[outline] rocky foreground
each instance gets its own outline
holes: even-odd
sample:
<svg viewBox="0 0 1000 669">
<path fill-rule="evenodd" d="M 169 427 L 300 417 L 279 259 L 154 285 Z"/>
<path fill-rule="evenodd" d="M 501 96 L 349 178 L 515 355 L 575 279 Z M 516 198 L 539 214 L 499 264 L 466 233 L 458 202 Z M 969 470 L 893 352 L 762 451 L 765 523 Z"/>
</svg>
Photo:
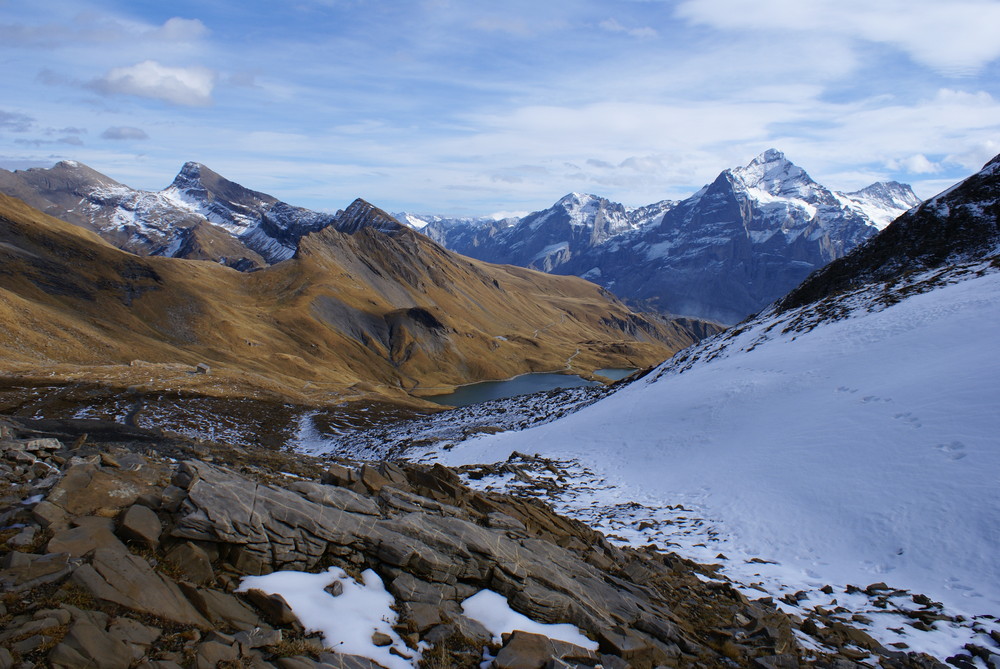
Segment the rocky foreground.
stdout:
<svg viewBox="0 0 1000 669">
<path fill-rule="evenodd" d="M 378 667 L 372 661 L 324 647 L 322 637 L 303 628 L 283 598 L 258 591 L 237 592 L 243 577 L 281 570 L 322 571 L 334 565 L 354 576 L 373 568 L 395 599 L 396 631 L 405 644 L 391 652 L 424 667 L 479 666 L 485 656 L 492 667 L 831 667 L 944 667 L 930 657 L 888 650 L 861 631 L 843 624 L 816 631 L 836 654 L 806 650 L 800 643 L 802 622 L 778 610 L 769 598 L 750 600 L 725 583 L 711 580 L 713 569 L 654 549 L 636 550 L 616 547 L 586 525 L 560 516 L 539 501 L 472 491 L 449 468 L 405 463 L 334 463 L 296 454 L 188 440 L 100 421 L 33 421 L 0 418 L 0 667 L 282 667 Z M 514 609 L 541 623 L 573 623 L 599 645 L 597 652 L 519 631 L 497 640 L 481 624 L 463 615 L 461 602 L 485 588 L 502 594 Z"/>
</svg>

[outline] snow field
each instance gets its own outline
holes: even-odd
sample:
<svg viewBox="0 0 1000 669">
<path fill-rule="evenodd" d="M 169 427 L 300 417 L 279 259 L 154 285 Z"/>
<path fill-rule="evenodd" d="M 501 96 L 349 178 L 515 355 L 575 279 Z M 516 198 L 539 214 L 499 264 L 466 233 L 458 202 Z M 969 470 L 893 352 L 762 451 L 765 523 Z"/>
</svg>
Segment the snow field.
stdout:
<svg viewBox="0 0 1000 669">
<path fill-rule="evenodd" d="M 435 456 L 447 465 L 503 461 L 513 450 L 583 463 L 607 482 L 607 490 L 587 505 L 561 509 L 579 517 L 591 508 L 637 502 L 653 511 L 681 502 L 703 521 L 703 541 L 690 542 L 680 531 L 676 551 L 703 562 L 722 552 L 729 558 L 722 571 L 733 580 L 775 593 L 884 582 L 943 603 L 950 614 L 968 618 L 1000 611 L 1000 436 L 1000 363 L 995 354 L 1000 315 L 1000 275 L 993 273 L 950 284 L 871 313 L 858 307 L 850 319 L 823 323 L 806 332 L 763 331 L 772 321 L 760 322 L 732 340 L 724 354 L 679 373 L 654 374 L 574 414 L 528 430 L 475 438 Z M 934 625 L 940 634 L 914 632 L 897 621 L 871 627 L 884 643 L 899 642 L 944 658 L 969 641 L 974 625 L 957 631 L 944 622 Z M 980 629 L 996 625 L 983 618 Z"/>
</svg>

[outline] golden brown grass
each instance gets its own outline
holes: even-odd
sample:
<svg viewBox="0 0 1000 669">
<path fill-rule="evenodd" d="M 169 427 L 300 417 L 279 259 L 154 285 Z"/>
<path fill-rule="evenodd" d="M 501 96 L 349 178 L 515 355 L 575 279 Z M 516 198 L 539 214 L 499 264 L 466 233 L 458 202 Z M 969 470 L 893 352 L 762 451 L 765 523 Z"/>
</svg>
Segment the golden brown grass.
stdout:
<svg viewBox="0 0 1000 669">
<path fill-rule="evenodd" d="M 210 262 L 135 256 L 114 248 L 90 232 L 42 214 L 15 199 L 0 195 L 0 372 L 26 378 L 96 382 L 112 387 L 183 391 L 217 397 L 247 396 L 316 405 L 379 396 L 398 402 L 421 403 L 409 394 L 444 392 L 459 384 L 532 372 L 566 370 L 585 373 L 598 368 L 652 365 L 693 340 L 684 330 L 657 323 L 639 337 L 628 334 L 613 323 L 635 320 L 628 309 L 596 286 L 575 277 L 554 276 L 515 267 L 492 265 L 461 257 L 406 229 L 390 236 L 367 228 L 351 236 L 329 229 L 307 236 L 294 259 L 248 274 Z M 211 374 L 193 373 L 198 362 L 210 364 Z"/>
</svg>

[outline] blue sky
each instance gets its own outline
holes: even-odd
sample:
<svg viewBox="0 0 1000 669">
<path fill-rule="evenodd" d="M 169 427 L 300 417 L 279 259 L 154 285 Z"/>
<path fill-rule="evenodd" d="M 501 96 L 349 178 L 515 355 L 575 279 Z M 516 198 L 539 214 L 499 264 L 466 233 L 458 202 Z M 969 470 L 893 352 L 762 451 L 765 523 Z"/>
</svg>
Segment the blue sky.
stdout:
<svg viewBox="0 0 1000 669">
<path fill-rule="evenodd" d="M 543 209 L 569 191 L 590 192 L 633 206 L 688 196 L 727 167 L 742 165 L 767 148 L 778 148 L 825 186 L 846 191 L 889 178 L 909 183 L 926 198 L 976 170 L 1000 149 L 1000 0 L 507 0 L 292 0 L 288 3 L 226 0 L 156 2 L 113 0 L 0 0 L 0 59 L 5 74 L 0 109 L 0 166 L 14 169 L 76 159 L 135 188 L 157 190 L 168 185 L 185 160 L 200 161 L 230 179 L 298 205 L 335 211 L 360 196 L 390 211 L 475 215 Z"/>
</svg>

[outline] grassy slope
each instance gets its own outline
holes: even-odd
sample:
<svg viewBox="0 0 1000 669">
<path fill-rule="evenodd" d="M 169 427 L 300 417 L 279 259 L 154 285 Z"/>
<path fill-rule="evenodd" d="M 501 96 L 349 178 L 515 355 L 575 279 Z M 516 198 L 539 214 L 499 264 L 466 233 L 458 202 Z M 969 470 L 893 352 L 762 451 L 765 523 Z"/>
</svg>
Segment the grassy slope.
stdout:
<svg viewBox="0 0 1000 669">
<path fill-rule="evenodd" d="M 254 273 L 241 273 L 214 263 L 132 255 L 108 245 L 94 234 L 45 215 L 15 199 L 0 195 L 0 371 L 19 376 L 96 381 L 113 386 L 141 385 L 144 389 L 185 389 L 216 396 L 246 395 L 320 404 L 376 395 L 405 402 L 409 390 L 436 389 L 488 378 L 501 378 L 525 372 L 564 369 L 571 356 L 574 372 L 609 366 L 643 366 L 656 362 L 693 340 L 683 328 L 643 321 L 594 285 L 572 277 L 561 277 L 465 259 L 406 229 L 390 235 L 366 228 L 350 236 L 328 229 L 305 238 L 296 258 Z M 193 375 L 190 368 L 200 361 L 212 366 L 212 375 Z"/>
</svg>

